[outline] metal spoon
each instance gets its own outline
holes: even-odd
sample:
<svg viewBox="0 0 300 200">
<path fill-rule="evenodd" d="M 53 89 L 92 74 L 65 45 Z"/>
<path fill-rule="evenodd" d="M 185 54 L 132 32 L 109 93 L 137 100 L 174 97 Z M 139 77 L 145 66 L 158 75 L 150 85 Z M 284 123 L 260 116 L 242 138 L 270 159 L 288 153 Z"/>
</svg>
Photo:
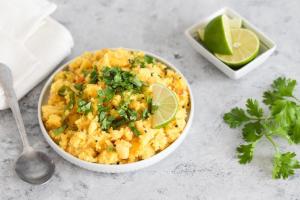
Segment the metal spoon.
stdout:
<svg viewBox="0 0 300 200">
<path fill-rule="evenodd" d="M 12 74 L 9 68 L 4 64 L 0 63 L 0 83 L 4 91 L 6 98 L 8 104 L 12 111 L 17 124 L 18 129 L 22 140 L 23 146 L 23 151 L 17 160 L 15 164 L 15 170 L 18 176 L 24 181 L 33 184 L 42 184 L 48 181 L 52 176 L 55 170 L 55 166 L 53 161 L 44 153 L 39 151 L 35 151 L 30 145 L 27 137 L 24 125 L 20 111 L 17 98 L 13 88 L 13 81 Z"/>
</svg>

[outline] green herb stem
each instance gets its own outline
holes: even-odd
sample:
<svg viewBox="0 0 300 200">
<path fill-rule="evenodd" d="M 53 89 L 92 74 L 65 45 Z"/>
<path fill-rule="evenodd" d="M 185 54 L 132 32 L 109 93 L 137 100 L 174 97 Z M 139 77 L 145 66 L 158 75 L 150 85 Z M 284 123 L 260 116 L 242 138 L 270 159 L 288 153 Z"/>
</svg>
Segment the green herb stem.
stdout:
<svg viewBox="0 0 300 200">
<path fill-rule="evenodd" d="M 277 154 L 278 153 L 280 152 L 278 146 L 270 136 L 266 134 L 264 134 L 265 136 L 270 142 L 273 146 Z"/>
</svg>

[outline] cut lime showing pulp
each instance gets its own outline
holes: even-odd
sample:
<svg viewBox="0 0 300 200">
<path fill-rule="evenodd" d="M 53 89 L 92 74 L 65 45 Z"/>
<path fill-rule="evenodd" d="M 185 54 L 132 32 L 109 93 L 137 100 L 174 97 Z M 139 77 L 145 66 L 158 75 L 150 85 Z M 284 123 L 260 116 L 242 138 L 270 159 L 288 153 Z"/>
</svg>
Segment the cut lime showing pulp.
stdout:
<svg viewBox="0 0 300 200">
<path fill-rule="evenodd" d="M 166 87 L 166 86 L 159 84 L 154 84 L 152 85 L 152 89 L 153 97 L 152 102 L 154 106 L 157 106 L 157 111 L 156 109 L 153 115 L 152 122 L 153 129 L 154 128 L 160 128 L 164 126 L 171 121 L 175 117 L 178 107 L 178 103 L 177 98 L 174 92 Z"/>
<path fill-rule="evenodd" d="M 247 29 L 240 28 L 238 29 L 231 29 L 232 40 L 233 54 L 231 55 L 224 55 L 215 53 L 216 57 L 226 64 L 235 69 L 236 69 L 248 63 L 256 57 L 259 51 L 260 42 L 259 41 L 258 37 L 251 31 Z"/>
<path fill-rule="evenodd" d="M 225 15 L 220 15 L 209 22 L 205 29 L 204 36 L 204 43 L 205 45 L 211 52 L 216 53 L 230 55 L 232 54 L 232 47 L 230 26 L 228 17 Z"/>
<path fill-rule="evenodd" d="M 242 19 L 240 18 L 234 18 L 229 20 L 230 27 L 231 29 L 234 28 L 241 28 L 242 26 Z"/>
<path fill-rule="evenodd" d="M 198 35 L 201 41 L 205 40 L 204 39 L 204 35 L 205 29 L 203 28 L 199 28 L 201 29 L 198 29 L 197 33 L 198 31 Z"/>
<path fill-rule="evenodd" d="M 233 19 L 229 19 L 229 25 L 231 29 L 234 28 L 241 28 L 242 24 L 242 20 L 239 18 L 231 18 Z M 198 35 L 198 36 L 202 42 L 203 40 L 204 42 L 204 36 L 206 24 L 201 26 L 200 26 L 197 31 Z"/>
</svg>

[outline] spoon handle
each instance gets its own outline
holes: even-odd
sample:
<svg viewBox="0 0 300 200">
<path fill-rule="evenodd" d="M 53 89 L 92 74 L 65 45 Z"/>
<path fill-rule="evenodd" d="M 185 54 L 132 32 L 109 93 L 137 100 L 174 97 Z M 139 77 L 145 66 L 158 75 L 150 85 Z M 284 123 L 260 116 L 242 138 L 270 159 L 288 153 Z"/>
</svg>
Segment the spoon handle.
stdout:
<svg viewBox="0 0 300 200">
<path fill-rule="evenodd" d="M 17 124 L 18 129 L 22 140 L 24 150 L 30 148 L 29 142 L 27 137 L 25 128 L 21 114 L 19 107 L 18 101 L 13 87 L 13 80 L 11 70 L 4 64 L 0 63 L 0 83 L 4 91 L 5 96 L 8 104 L 12 111 Z"/>
</svg>

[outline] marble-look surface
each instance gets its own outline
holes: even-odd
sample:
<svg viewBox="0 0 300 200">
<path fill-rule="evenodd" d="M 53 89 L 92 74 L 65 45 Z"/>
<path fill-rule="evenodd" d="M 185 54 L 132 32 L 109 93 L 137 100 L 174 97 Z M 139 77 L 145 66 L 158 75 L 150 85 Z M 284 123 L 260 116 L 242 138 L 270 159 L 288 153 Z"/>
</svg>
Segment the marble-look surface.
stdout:
<svg viewBox="0 0 300 200">
<path fill-rule="evenodd" d="M 263 91 L 268 88 L 273 79 L 279 76 L 284 75 L 300 80 L 300 39 L 299 35 L 300 23 L 300 1 L 296 0 L 283 1 L 269 0 L 231 0 L 227 1 L 219 0 L 202 1 L 196 0 L 174 0 L 170 1 L 150 0 L 83 0 L 79 1 L 63 0 L 54 0 L 59 5 L 54 17 L 69 28 L 75 38 L 75 46 L 71 57 L 78 55 L 85 50 L 91 50 L 106 47 L 116 47 L 120 46 L 147 50 L 158 54 L 175 64 L 190 81 L 195 98 L 195 117 L 190 133 L 182 145 L 170 157 L 151 167 L 137 172 L 121 174 L 105 174 L 91 172 L 74 166 L 59 156 L 49 147 L 41 134 L 37 118 L 37 103 L 44 81 L 36 87 L 19 102 L 31 143 L 36 148 L 48 152 L 55 162 L 57 167 L 55 175 L 49 183 L 41 186 L 31 186 L 19 180 L 14 173 L 13 169 L 14 161 L 21 150 L 21 142 L 18 135 L 16 126 L 10 110 L 0 111 L 0 200 L 17 199 L 67 199 L 71 200 L 88 199 L 142 199 L 146 200 L 171 199 L 187 199 L 191 200 L 214 199 L 300 199 L 300 172 L 288 180 L 271 180 L 271 165 L 272 147 L 265 141 L 259 143 L 254 160 L 251 164 L 244 166 L 239 165 L 235 156 L 235 148 L 242 141 L 239 130 L 231 130 L 223 123 L 222 118 L 223 113 L 232 107 L 244 104 L 247 97 L 254 97 L 260 99 Z M 274 55 L 260 68 L 238 81 L 230 80 L 191 48 L 182 32 L 193 23 L 224 6 L 229 6 L 236 10 L 276 41 L 278 48 Z M 300 159 L 300 146 L 294 146 L 288 149 L 296 151 Z M 283 142 L 281 147 L 286 148 L 287 144 Z"/>
</svg>

